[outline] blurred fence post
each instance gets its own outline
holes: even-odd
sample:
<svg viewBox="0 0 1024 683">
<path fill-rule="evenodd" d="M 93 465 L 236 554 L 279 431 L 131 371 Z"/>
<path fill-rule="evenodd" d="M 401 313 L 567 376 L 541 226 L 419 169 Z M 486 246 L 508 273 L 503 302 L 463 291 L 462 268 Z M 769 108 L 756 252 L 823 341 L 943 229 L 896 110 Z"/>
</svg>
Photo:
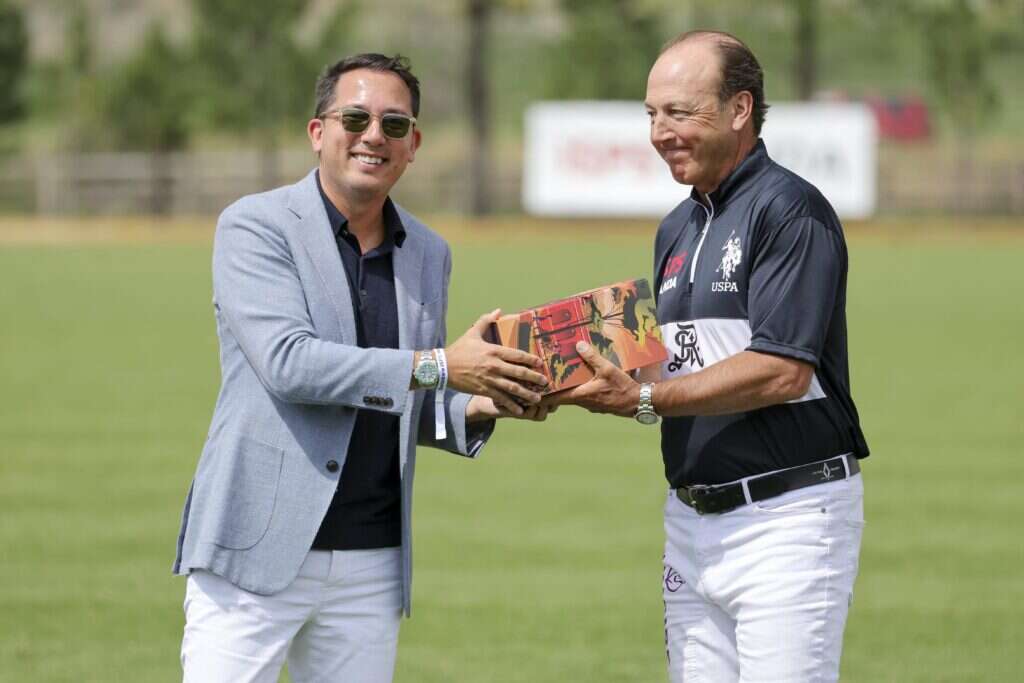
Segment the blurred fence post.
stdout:
<svg viewBox="0 0 1024 683">
<path fill-rule="evenodd" d="M 24 165 L 32 169 L 34 178 L 35 200 L 35 211 L 44 215 L 52 215 L 62 213 L 59 204 L 59 183 L 62 155 L 55 154 L 50 157 L 40 155 L 33 158 L 32 163 Z"/>
<path fill-rule="evenodd" d="M 467 86 L 465 91 L 472 133 L 470 147 L 470 207 L 473 215 L 483 215 L 491 212 L 490 121 L 491 112 L 488 73 L 488 34 L 492 4 L 492 0 L 468 0 L 467 10 L 469 33 L 466 56 Z"/>
</svg>

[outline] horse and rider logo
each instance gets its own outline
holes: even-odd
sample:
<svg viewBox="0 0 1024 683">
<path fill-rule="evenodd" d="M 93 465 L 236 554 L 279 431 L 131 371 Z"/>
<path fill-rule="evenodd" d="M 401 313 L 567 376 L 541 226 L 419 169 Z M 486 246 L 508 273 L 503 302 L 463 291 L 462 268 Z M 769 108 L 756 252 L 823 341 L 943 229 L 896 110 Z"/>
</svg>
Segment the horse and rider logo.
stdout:
<svg viewBox="0 0 1024 683">
<path fill-rule="evenodd" d="M 742 261 L 742 251 L 740 238 L 735 235 L 735 229 L 723 247 L 724 254 L 716 272 L 721 273 L 723 279 L 712 283 L 712 292 L 738 292 L 738 286 L 731 278 Z"/>
<path fill-rule="evenodd" d="M 733 273 L 742 260 L 742 252 L 740 238 L 735 235 L 734 229 L 722 249 L 725 253 L 719 266 L 715 272 L 721 272 L 724 280 L 730 280 Z"/>
</svg>

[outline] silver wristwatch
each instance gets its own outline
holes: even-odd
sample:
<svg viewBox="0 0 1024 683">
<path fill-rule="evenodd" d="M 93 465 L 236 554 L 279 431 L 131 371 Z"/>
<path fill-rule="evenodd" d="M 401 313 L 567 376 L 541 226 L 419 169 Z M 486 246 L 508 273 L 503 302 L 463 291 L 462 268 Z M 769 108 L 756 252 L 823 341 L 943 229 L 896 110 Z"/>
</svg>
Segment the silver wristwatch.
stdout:
<svg viewBox="0 0 1024 683">
<path fill-rule="evenodd" d="M 658 423 L 660 419 L 653 406 L 653 383 L 642 383 L 640 389 L 640 396 L 639 403 L 634 416 L 639 423 L 646 425 L 653 425 Z"/>
<path fill-rule="evenodd" d="M 440 379 L 440 373 L 437 360 L 433 351 L 421 351 L 419 354 L 419 359 L 413 371 L 413 377 L 418 387 L 422 389 L 432 389 L 437 387 Z"/>
</svg>

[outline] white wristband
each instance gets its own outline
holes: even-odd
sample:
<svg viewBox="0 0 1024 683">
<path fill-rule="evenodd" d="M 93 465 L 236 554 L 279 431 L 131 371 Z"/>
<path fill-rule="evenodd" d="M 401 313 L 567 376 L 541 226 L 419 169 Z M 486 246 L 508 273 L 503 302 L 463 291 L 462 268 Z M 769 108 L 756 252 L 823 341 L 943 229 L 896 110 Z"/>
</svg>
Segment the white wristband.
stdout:
<svg viewBox="0 0 1024 683">
<path fill-rule="evenodd" d="M 443 348 L 434 349 L 434 357 L 437 363 L 439 374 L 438 384 L 435 390 L 435 408 L 434 412 L 435 420 L 435 440 L 442 440 L 447 438 L 445 419 L 445 393 L 448 377 L 448 371 L 445 353 Z"/>
</svg>

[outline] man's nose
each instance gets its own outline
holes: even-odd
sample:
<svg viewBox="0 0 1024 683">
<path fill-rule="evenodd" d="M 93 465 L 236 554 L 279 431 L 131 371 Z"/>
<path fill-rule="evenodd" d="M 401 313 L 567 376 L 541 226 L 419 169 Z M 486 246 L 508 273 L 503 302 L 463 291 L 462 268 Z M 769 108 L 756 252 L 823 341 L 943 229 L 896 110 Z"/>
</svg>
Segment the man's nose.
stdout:
<svg viewBox="0 0 1024 683">
<path fill-rule="evenodd" d="M 385 140 L 382 129 L 379 117 L 371 117 L 368 127 L 362 134 L 362 141 L 369 144 L 376 145 L 384 144 Z"/>
<path fill-rule="evenodd" d="M 664 122 L 663 117 L 656 115 L 651 121 L 650 139 L 653 145 L 657 146 L 661 143 L 668 141 L 673 135 L 671 130 Z"/>
</svg>

